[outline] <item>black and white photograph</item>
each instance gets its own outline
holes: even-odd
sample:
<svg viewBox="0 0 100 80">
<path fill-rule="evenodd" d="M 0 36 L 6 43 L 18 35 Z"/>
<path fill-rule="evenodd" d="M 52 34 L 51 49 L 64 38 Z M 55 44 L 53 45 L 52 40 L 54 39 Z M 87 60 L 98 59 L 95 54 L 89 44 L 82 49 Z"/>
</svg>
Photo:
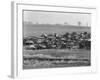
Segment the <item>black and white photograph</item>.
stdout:
<svg viewBox="0 0 100 80">
<path fill-rule="evenodd" d="M 48 68 L 52 68 L 71 67 L 78 67 L 87 66 L 91 66 L 91 15 L 90 13 L 74 12 L 70 12 L 54 11 L 36 10 L 23 10 L 22 16 L 23 32 L 23 69 L 33 69 Z"/>
</svg>

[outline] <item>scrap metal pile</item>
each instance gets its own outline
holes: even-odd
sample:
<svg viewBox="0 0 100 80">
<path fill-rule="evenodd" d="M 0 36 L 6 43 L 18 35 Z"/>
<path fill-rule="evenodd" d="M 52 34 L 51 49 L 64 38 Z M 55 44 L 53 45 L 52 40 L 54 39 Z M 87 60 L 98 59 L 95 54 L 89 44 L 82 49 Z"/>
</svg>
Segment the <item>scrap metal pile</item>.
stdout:
<svg viewBox="0 0 100 80">
<path fill-rule="evenodd" d="M 75 32 L 69 33 L 67 32 L 63 34 L 51 33 L 53 34 L 44 34 L 46 33 L 39 35 L 41 36 L 35 37 L 37 36 L 32 36 L 24 37 L 23 42 L 24 48 L 27 50 L 33 50 L 48 49 L 85 49 L 90 50 L 91 48 L 91 39 L 90 41 L 91 37 L 91 34 L 86 32 L 83 32 L 79 33 Z"/>
</svg>

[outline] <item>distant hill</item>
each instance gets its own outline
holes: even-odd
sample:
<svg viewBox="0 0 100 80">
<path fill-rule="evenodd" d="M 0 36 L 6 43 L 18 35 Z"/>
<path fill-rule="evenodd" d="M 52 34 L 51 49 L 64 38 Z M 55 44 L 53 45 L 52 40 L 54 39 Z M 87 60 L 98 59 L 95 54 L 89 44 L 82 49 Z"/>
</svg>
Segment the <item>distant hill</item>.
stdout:
<svg viewBox="0 0 100 80">
<path fill-rule="evenodd" d="M 78 32 L 78 33 L 82 32 L 86 32 L 90 33 L 91 31 L 91 27 L 84 26 L 80 26 L 68 25 L 54 24 L 55 25 L 45 24 L 33 24 L 29 23 L 31 24 L 26 23 L 28 24 L 24 23 L 23 27 L 24 31 L 24 36 L 38 36 L 42 34 L 43 33 L 56 33 L 61 34 L 66 32 L 70 32 L 68 33 L 73 32 Z"/>
</svg>

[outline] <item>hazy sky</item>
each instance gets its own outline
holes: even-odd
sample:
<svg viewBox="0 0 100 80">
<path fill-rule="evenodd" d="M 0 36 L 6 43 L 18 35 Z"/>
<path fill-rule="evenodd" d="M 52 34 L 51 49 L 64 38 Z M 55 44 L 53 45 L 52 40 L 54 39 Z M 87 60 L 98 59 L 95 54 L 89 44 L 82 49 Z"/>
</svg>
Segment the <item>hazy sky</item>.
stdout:
<svg viewBox="0 0 100 80">
<path fill-rule="evenodd" d="M 56 12 L 48 12 L 44 11 L 46 12 L 42 11 L 24 11 L 24 21 L 29 22 L 43 24 L 64 24 L 66 22 L 70 25 L 78 25 L 79 20 L 81 22 L 81 26 L 88 26 L 86 25 L 90 26 L 91 22 L 91 15 L 89 14 L 84 14 L 80 13 L 82 14 L 78 13 L 62 13 L 58 12 L 60 13 Z"/>
</svg>

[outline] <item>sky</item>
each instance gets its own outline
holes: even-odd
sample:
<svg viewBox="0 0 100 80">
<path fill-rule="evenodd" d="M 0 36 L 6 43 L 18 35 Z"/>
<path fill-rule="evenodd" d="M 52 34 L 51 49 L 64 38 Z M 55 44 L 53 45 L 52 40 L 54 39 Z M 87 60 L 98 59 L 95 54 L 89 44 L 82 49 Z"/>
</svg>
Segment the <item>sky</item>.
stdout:
<svg viewBox="0 0 100 80">
<path fill-rule="evenodd" d="M 65 12 L 67 13 L 59 12 L 53 12 L 39 11 L 24 11 L 24 18 L 23 18 L 25 22 L 32 22 L 34 24 L 38 23 L 41 24 L 62 24 L 67 23 L 69 25 L 78 25 L 79 20 L 81 22 L 81 26 L 90 26 L 91 24 L 91 16 L 92 15 L 88 14 L 80 13 L 82 14 L 78 13 L 71 13 L 67 12 L 69 13 Z"/>
</svg>

